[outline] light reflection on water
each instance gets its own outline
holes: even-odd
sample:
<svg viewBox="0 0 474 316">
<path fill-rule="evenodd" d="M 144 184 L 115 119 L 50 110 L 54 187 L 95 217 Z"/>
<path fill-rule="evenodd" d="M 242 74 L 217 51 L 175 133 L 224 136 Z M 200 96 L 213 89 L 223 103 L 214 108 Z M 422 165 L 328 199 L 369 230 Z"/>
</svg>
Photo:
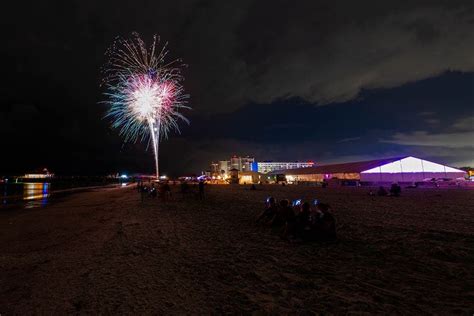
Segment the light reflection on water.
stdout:
<svg viewBox="0 0 474 316">
<path fill-rule="evenodd" d="M 31 208 L 43 206 L 47 205 L 50 194 L 50 183 L 23 183 L 23 199 L 26 203 L 25 208 Z"/>
</svg>

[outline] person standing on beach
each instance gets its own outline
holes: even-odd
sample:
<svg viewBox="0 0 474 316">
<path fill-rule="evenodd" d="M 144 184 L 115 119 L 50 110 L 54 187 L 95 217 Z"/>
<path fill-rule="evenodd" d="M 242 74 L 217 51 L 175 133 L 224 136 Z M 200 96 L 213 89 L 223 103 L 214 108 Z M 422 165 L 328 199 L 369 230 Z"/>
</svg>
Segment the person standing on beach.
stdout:
<svg viewBox="0 0 474 316">
<path fill-rule="evenodd" d="M 146 186 L 142 184 L 141 187 L 140 191 L 141 197 L 141 202 L 143 202 L 146 194 L 147 194 L 148 191 L 147 186 Z"/>
<path fill-rule="evenodd" d="M 150 197 L 155 198 L 156 198 L 157 194 L 157 189 L 155 187 L 155 183 L 152 183 L 152 186 L 149 193 Z"/>
<path fill-rule="evenodd" d="M 181 193 L 184 200 L 185 195 L 189 192 L 189 186 L 187 182 L 185 181 L 183 181 L 180 185 L 181 189 Z"/>
<path fill-rule="evenodd" d="M 168 181 L 167 180 L 160 188 L 160 195 L 163 201 L 165 201 L 171 198 L 171 188 L 168 183 Z"/>
</svg>

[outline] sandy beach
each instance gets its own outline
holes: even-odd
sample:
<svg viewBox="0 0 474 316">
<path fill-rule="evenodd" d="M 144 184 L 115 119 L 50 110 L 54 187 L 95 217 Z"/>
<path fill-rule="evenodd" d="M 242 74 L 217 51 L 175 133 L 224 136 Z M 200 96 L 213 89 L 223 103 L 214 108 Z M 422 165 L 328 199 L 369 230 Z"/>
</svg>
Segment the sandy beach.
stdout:
<svg viewBox="0 0 474 316">
<path fill-rule="evenodd" d="M 73 313 L 134 314 L 242 314 L 344 313 L 451 314 L 472 314 L 474 308 L 474 190 L 460 189 L 404 189 L 400 198 L 368 196 L 368 188 L 319 188 L 299 186 L 263 186 L 254 192 L 243 186 L 216 186 L 206 185 L 206 200 L 199 201 L 191 197 L 184 199 L 175 193 L 174 200 L 164 203 L 157 199 L 147 199 L 142 203 L 135 187 L 129 187 L 78 193 L 52 203 L 44 208 L 0 212 L 0 314 L 69 314 Z M 338 224 L 338 241 L 334 243 L 295 244 L 282 240 L 267 229 L 254 223 L 256 216 L 262 211 L 264 198 L 271 195 L 278 199 L 287 198 L 319 199 L 332 205 Z"/>
</svg>

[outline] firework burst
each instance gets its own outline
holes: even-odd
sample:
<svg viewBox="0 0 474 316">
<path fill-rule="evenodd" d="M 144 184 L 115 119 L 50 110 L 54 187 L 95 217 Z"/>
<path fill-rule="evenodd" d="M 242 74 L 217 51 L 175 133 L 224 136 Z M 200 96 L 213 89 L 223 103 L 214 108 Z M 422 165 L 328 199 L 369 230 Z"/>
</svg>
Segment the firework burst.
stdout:
<svg viewBox="0 0 474 316">
<path fill-rule="evenodd" d="M 119 129 L 125 141 L 141 141 L 148 140 L 153 147 L 155 159 L 156 174 L 159 178 L 159 144 L 162 139 L 166 139 L 171 131 L 179 131 L 178 121 L 190 122 L 179 112 L 183 109 L 191 109 L 187 104 L 189 96 L 185 94 L 182 84 L 183 78 L 180 70 L 184 66 L 179 59 L 166 63 L 166 57 L 168 53 L 166 43 L 159 49 L 159 38 L 154 35 L 152 45 L 148 48 L 138 34 L 134 33 L 131 39 L 124 39 L 118 38 L 106 53 L 108 61 L 103 69 L 104 78 L 103 83 L 107 89 L 106 95 L 108 100 L 104 102 L 111 106 L 105 116 L 112 120 L 112 126 Z"/>
</svg>

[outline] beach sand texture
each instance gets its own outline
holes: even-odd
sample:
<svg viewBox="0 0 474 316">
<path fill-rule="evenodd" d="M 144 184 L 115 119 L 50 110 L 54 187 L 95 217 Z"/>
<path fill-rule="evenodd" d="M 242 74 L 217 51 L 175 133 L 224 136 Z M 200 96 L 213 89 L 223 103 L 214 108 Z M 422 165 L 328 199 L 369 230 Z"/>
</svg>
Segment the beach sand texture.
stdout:
<svg viewBox="0 0 474 316">
<path fill-rule="evenodd" d="M 258 314 L 319 313 L 336 313 L 465 314 L 474 312 L 474 190 L 452 189 L 404 189 L 400 198 L 368 196 L 368 188 L 319 188 L 299 186 L 259 186 L 256 192 L 244 186 L 218 186 L 206 185 L 206 200 L 199 201 L 190 196 L 184 200 L 176 193 L 173 200 L 165 203 L 149 198 L 142 203 L 135 187 L 130 187 L 75 194 L 55 202 L 45 208 L 0 212 L 0 315 L 68 313 L 139 314 L 145 313 L 194 314 L 252 313 Z M 265 198 L 271 195 L 278 199 L 287 198 L 319 199 L 330 204 L 338 221 L 338 242 L 332 243 L 294 244 L 282 240 L 267 228 L 254 224 L 255 218 L 262 210 Z"/>
</svg>

